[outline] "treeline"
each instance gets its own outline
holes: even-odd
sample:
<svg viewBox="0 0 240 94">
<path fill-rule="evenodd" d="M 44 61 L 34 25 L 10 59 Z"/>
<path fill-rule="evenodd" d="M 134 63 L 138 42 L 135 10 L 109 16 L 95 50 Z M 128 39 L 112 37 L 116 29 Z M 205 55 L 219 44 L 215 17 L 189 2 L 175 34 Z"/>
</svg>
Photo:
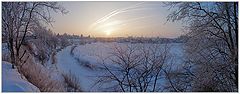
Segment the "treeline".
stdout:
<svg viewBox="0 0 240 94">
<path fill-rule="evenodd" d="M 158 38 L 160 37 L 152 38 L 138 37 L 131 37 L 119 39 L 118 38 L 117 42 L 124 43 L 124 42 L 135 43 L 161 43 L 159 44 L 166 43 L 183 43 L 187 41 L 187 37 L 182 35 L 183 36 L 181 36 L 177 38 Z"/>
<path fill-rule="evenodd" d="M 89 38 L 91 37 L 80 38 L 76 38 L 74 39 L 79 39 L 85 41 L 83 40 L 88 41 L 90 40 L 92 42 L 111 42 L 126 43 L 157 43 L 155 44 L 159 43 L 157 44 L 168 43 L 183 43 L 187 41 L 188 37 L 184 35 L 183 35 L 181 36 L 180 36 L 176 38 L 167 38 L 151 37 L 153 38 L 145 37 L 95 37 Z"/>
</svg>

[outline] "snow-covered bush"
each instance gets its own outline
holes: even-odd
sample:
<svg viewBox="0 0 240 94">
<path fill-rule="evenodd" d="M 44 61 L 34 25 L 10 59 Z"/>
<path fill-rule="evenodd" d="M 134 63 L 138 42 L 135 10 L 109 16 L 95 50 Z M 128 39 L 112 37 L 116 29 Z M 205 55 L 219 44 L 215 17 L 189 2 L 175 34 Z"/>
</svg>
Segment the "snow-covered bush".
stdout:
<svg viewBox="0 0 240 94">
<path fill-rule="evenodd" d="M 51 56 L 51 58 L 52 64 L 56 64 L 57 63 L 56 56 L 56 52 L 54 51 Z"/>
<path fill-rule="evenodd" d="M 75 45 L 73 46 L 72 47 L 70 53 L 73 57 L 74 55 L 74 49 L 78 46 Z"/>
<path fill-rule="evenodd" d="M 94 65 L 89 62 L 90 61 L 85 60 L 75 57 L 74 58 L 80 66 L 82 66 L 91 70 L 92 70 L 96 67 Z"/>
<path fill-rule="evenodd" d="M 8 48 L 7 43 L 2 43 L 2 61 L 6 61 L 10 62 L 10 53 Z"/>
<path fill-rule="evenodd" d="M 8 61 L 9 62 L 10 61 L 10 57 L 8 53 L 2 53 L 2 61 Z"/>
<path fill-rule="evenodd" d="M 65 87 L 67 90 L 65 91 L 72 92 L 78 92 L 82 91 L 79 83 L 79 79 L 73 74 L 70 72 L 66 74 L 62 74 L 62 76 L 64 79 Z"/>
<path fill-rule="evenodd" d="M 54 51 L 56 51 L 58 44 L 59 46 L 59 41 L 55 34 L 50 30 L 48 30 L 45 28 L 41 26 L 37 26 L 39 27 L 35 27 L 34 30 L 37 32 L 33 32 L 36 34 L 37 39 L 32 41 L 36 47 L 35 51 L 36 53 L 36 57 L 41 63 L 43 65 L 49 60 Z"/>
<path fill-rule="evenodd" d="M 30 54 L 27 50 L 25 56 L 23 56 L 24 61 L 25 60 L 27 60 L 20 64 L 22 65 L 17 66 L 17 68 L 22 75 L 25 76 L 26 79 L 34 85 L 39 88 L 40 91 L 49 91 L 47 92 L 54 91 L 64 91 L 64 86 L 63 86 L 61 81 L 57 80 L 54 79 L 52 75 L 54 74 L 56 74 L 50 71 L 42 65 L 36 62 L 32 54 Z M 23 48 L 25 48 L 24 46 Z"/>
<path fill-rule="evenodd" d="M 51 77 L 51 73 L 43 67 L 37 63 L 28 63 L 24 64 L 20 70 L 22 74 L 26 77 L 26 79 L 40 89 L 40 91 L 45 92 L 60 91 L 64 91 L 63 86 L 61 82 L 57 80 L 55 80 L 52 78 Z"/>
<path fill-rule="evenodd" d="M 69 35 L 65 33 L 63 35 L 59 35 L 58 33 L 57 37 L 59 38 L 60 45 L 59 43 L 61 49 L 62 49 L 70 45 L 71 45 L 71 43 L 68 39 L 70 35 Z"/>
</svg>

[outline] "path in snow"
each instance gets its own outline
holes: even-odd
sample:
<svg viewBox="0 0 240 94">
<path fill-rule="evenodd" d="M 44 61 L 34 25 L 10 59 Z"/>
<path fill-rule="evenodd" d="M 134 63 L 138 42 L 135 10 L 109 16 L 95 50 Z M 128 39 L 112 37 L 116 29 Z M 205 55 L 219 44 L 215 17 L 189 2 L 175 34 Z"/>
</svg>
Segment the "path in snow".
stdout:
<svg viewBox="0 0 240 94">
<path fill-rule="evenodd" d="M 80 66 L 74 58 L 74 57 L 71 56 L 70 53 L 72 46 L 69 46 L 64 49 L 61 50 L 63 51 L 58 52 L 56 56 L 57 60 L 57 66 L 58 70 L 62 73 L 67 73 L 71 72 L 73 74 L 78 78 L 79 78 L 80 82 L 79 82 L 83 91 L 97 91 L 93 88 L 92 87 L 93 85 L 96 78 L 97 77 L 91 77 L 96 75 L 96 72 L 88 69 L 84 67 Z"/>
</svg>

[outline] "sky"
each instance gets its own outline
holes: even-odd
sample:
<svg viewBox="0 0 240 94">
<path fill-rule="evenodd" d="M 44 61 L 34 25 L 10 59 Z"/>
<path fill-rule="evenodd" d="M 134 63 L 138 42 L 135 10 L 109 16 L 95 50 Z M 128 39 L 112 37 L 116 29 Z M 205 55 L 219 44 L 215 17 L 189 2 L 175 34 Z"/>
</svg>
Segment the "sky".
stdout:
<svg viewBox="0 0 240 94">
<path fill-rule="evenodd" d="M 170 12 L 166 6 L 165 8 L 162 2 L 142 2 L 120 1 L 116 2 L 110 1 L 91 1 L 93 2 L 87 1 L 73 1 L 69 2 L 59 2 L 65 9 L 69 11 L 67 14 L 53 13 L 52 15 L 55 21 L 52 28 L 54 32 L 62 34 L 65 33 L 77 35 L 81 35 L 82 34 L 86 36 L 88 35 L 96 37 L 126 37 L 130 36 L 137 37 L 159 37 L 172 38 L 177 37 L 182 34 L 182 24 L 178 22 L 167 22 L 167 16 Z"/>
</svg>

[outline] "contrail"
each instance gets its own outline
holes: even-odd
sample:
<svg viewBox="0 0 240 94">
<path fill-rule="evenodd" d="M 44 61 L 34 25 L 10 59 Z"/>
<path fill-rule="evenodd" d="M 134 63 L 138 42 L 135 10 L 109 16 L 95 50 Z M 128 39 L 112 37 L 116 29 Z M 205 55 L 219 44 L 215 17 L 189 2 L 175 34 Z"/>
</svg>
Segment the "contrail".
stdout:
<svg viewBox="0 0 240 94">
<path fill-rule="evenodd" d="M 143 4 L 145 2 L 141 2 L 139 3 L 138 3 L 129 7 L 121 9 L 118 9 L 106 15 L 100 19 L 95 22 L 97 24 L 103 22 L 107 20 L 113 16 L 118 14 L 121 13 L 129 11 L 133 11 L 129 9 L 140 7 L 139 6 Z"/>
<path fill-rule="evenodd" d="M 158 15 L 151 15 L 153 16 L 148 16 L 140 17 L 132 19 L 126 20 L 122 22 L 119 24 L 117 24 L 123 26 L 128 24 L 130 23 L 143 21 L 142 20 L 144 19 L 146 20 L 146 19 L 157 16 Z"/>
<path fill-rule="evenodd" d="M 133 22 L 138 22 L 142 20 L 143 19 L 150 18 L 155 16 L 157 15 L 153 15 L 151 16 L 147 16 L 135 18 L 127 20 L 120 21 L 116 20 L 118 21 L 114 21 L 110 23 L 109 23 L 99 26 L 98 26 L 94 29 L 100 29 L 105 27 L 118 25 L 118 27 L 121 26 L 123 26 Z"/>
<path fill-rule="evenodd" d="M 150 16 L 145 16 L 131 19 L 123 21 L 123 23 L 127 23 L 131 22 L 140 21 L 142 19 L 150 18 L 158 15 L 152 15 Z"/>
<path fill-rule="evenodd" d="M 117 15 L 117 14 L 126 12 L 131 11 L 135 11 L 140 9 L 134 9 L 136 8 L 143 4 L 145 2 L 141 2 L 139 3 L 138 3 L 126 8 L 120 9 L 115 10 L 101 18 L 91 25 L 91 27 L 95 26 L 97 24 L 104 22 L 113 16 Z"/>
</svg>

